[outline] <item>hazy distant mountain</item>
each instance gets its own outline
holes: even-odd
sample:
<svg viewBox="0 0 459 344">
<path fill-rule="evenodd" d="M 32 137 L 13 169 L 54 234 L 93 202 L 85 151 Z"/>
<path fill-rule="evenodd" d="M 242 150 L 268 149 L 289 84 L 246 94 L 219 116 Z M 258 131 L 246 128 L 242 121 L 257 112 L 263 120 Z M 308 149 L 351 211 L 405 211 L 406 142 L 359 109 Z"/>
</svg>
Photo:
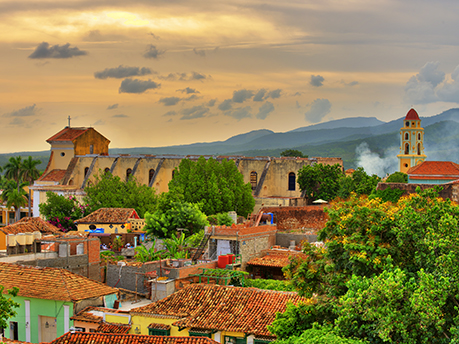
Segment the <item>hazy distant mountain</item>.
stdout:
<svg viewBox="0 0 459 344">
<path fill-rule="evenodd" d="M 350 128 L 371 127 L 380 125 L 386 122 L 381 121 L 374 117 L 352 117 L 350 118 L 346 118 L 337 120 L 333 120 L 328 122 L 302 127 L 289 131 L 290 132 L 308 131 L 312 130 L 325 129 L 346 128 L 344 127 Z"/>
</svg>

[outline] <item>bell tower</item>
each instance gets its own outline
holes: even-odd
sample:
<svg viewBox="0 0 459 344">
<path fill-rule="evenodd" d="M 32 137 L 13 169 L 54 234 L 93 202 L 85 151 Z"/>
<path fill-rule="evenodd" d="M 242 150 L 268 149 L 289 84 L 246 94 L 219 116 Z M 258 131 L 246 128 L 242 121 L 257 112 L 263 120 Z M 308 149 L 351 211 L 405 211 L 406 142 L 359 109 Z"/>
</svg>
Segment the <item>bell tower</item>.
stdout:
<svg viewBox="0 0 459 344">
<path fill-rule="evenodd" d="M 421 126 L 421 121 L 417 113 L 414 109 L 410 109 L 405 118 L 401 129 L 400 130 L 400 151 L 397 156 L 399 160 L 399 171 L 405 173 L 412 167 L 426 160 L 426 156 L 424 153 L 424 147 L 423 143 L 424 135 L 424 130 Z"/>
</svg>

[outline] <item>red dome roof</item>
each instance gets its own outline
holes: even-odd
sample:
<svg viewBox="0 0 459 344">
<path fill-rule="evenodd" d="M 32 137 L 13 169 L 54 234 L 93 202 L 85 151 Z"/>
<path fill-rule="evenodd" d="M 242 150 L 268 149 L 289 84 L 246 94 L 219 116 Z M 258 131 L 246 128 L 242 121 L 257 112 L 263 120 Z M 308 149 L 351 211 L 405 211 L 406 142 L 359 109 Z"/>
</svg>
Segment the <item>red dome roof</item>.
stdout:
<svg viewBox="0 0 459 344">
<path fill-rule="evenodd" d="M 405 120 L 420 120 L 420 119 L 417 113 L 414 109 L 410 109 L 405 118 Z"/>
</svg>

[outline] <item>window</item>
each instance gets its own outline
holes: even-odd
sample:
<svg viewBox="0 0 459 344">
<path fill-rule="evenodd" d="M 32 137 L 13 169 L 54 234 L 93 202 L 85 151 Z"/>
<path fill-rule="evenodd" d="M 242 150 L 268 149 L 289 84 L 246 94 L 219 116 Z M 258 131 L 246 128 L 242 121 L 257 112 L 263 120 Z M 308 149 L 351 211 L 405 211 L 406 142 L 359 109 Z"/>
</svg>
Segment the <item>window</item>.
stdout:
<svg viewBox="0 0 459 344">
<path fill-rule="evenodd" d="M 174 169 L 172 172 L 172 180 L 174 178 L 176 170 Z"/>
<path fill-rule="evenodd" d="M 409 134 L 407 133 L 405 133 L 405 140 L 408 140 L 409 138 Z"/>
<path fill-rule="evenodd" d="M 290 172 L 288 176 L 288 190 L 291 191 L 295 191 L 296 183 L 296 177 L 295 173 L 291 172 Z"/>
<path fill-rule="evenodd" d="M 405 154 L 409 154 L 409 143 L 406 143 L 405 146 Z"/>
<path fill-rule="evenodd" d="M 421 150 L 420 143 L 418 143 L 417 148 L 417 155 L 421 155 Z"/>
<path fill-rule="evenodd" d="M 132 169 L 130 168 L 129 167 L 126 171 L 126 180 L 129 180 L 129 176 L 130 177 L 132 173 Z"/>
<path fill-rule="evenodd" d="M 94 146 L 92 143 L 90 146 L 90 154 L 94 154 Z"/>
<path fill-rule="evenodd" d="M 409 127 L 409 121 L 406 121 L 405 125 L 407 126 L 405 127 Z"/>
<path fill-rule="evenodd" d="M 418 133 L 418 140 L 421 140 L 421 135 L 422 134 Z"/>
<path fill-rule="evenodd" d="M 415 127 L 415 122 L 412 122 L 412 127 Z"/>
<path fill-rule="evenodd" d="M 110 171 L 110 167 L 109 169 L 108 167 L 104 169 L 104 173 L 109 173 Z"/>
<path fill-rule="evenodd" d="M 211 338 L 211 333 L 210 331 L 202 332 L 197 332 L 190 330 L 189 332 L 189 336 L 198 337 L 206 337 Z"/>
<path fill-rule="evenodd" d="M 250 181 L 252 188 L 252 190 L 255 190 L 257 187 L 257 172 L 253 171 L 250 174 Z"/>
<path fill-rule="evenodd" d="M 224 339 L 224 344 L 246 344 L 246 339 L 245 337 L 241 337 L 225 336 Z"/>
<path fill-rule="evenodd" d="M 86 177 L 88 175 L 89 167 L 86 167 L 84 170 L 84 176 Z"/>
<path fill-rule="evenodd" d="M 153 178 L 154 177 L 155 171 L 154 169 L 150 169 L 149 172 L 149 184 L 150 184 Z"/>
<path fill-rule="evenodd" d="M 169 336 L 170 334 L 170 328 L 169 330 L 161 329 L 149 328 L 148 331 L 149 331 L 149 335 L 162 336 Z"/>
<path fill-rule="evenodd" d="M 63 158 L 65 156 L 65 152 L 61 152 L 60 154 Z"/>
</svg>

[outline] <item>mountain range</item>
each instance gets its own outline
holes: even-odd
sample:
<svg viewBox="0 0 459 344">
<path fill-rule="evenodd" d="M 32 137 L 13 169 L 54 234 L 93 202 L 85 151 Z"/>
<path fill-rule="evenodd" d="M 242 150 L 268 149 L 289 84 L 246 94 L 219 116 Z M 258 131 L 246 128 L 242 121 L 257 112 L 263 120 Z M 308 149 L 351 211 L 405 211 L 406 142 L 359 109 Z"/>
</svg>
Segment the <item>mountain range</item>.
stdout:
<svg viewBox="0 0 459 344">
<path fill-rule="evenodd" d="M 267 129 L 253 131 L 234 136 L 224 141 L 162 147 L 113 148 L 109 150 L 109 154 L 157 154 L 200 155 L 233 155 L 256 156 L 279 156 L 284 149 L 296 149 L 311 157 L 317 156 L 328 157 L 342 157 L 345 168 L 355 168 L 361 161 L 362 152 L 355 151 L 361 149 L 362 143 L 366 143 L 365 147 L 382 159 L 396 158 L 400 144 L 399 131 L 403 123 L 404 117 L 388 122 L 383 122 L 374 117 L 356 117 L 337 120 L 299 128 L 283 133 L 277 133 Z M 422 126 L 425 130 L 425 151 L 428 160 L 447 160 L 458 162 L 459 154 L 459 108 L 454 108 L 431 117 L 421 117 Z M 30 155 L 43 161 L 39 168 L 44 169 L 49 158 L 49 150 L 39 152 L 27 152 L 0 154 L 0 165 L 4 165 L 9 157 L 20 155 L 26 157 Z"/>
</svg>

